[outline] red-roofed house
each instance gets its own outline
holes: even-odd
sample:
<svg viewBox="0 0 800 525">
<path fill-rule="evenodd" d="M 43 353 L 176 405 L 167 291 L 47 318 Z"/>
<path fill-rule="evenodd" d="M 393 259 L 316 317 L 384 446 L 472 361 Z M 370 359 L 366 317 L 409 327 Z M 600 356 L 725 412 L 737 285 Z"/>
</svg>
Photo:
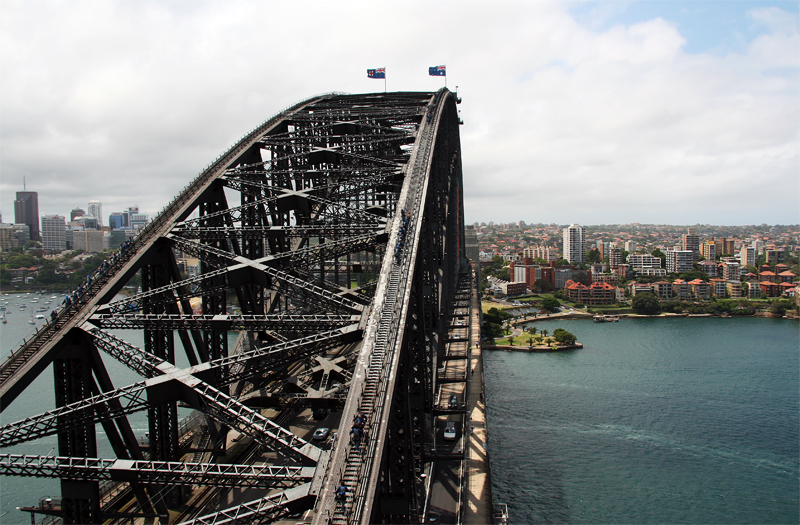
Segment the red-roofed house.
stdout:
<svg viewBox="0 0 800 525">
<path fill-rule="evenodd" d="M 776 274 L 770 271 L 763 271 L 759 272 L 759 281 L 763 281 L 776 282 L 777 277 Z"/>
<path fill-rule="evenodd" d="M 711 295 L 711 286 L 706 282 L 700 279 L 694 279 L 688 283 L 692 290 L 692 294 L 695 298 L 702 299 L 709 299 Z"/>
<path fill-rule="evenodd" d="M 658 281 L 651 284 L 653 293 L 661 299 L 670 299 L 673 295 L 672 283 L 665 281 Z"/>
<path fill-rule="evenodd" d="M 762 293 L 763 293 L 768 297 L 779 297 L 783 292 L 782 288 L 779 284 L 769 281 L 760 281 L 759 284 Z"/>
<path fill-rule="evenodd" d="M 570 300 L 592 306 L 613 304 L 616 300 L 616 288 L 608 283 L 601 283 L 597 282 L 593 283 L 588 287 L 578 282 L 568 280 L 565 284 L 564 289 L 569 296 Z"/>
<path fill-rule="evenodd" d="M 777 275 L 779 282 L 784 283 L 791 283 L 795 279 L 796 275 L 790 271 L 787 270 L 782 272 Z"/>
<path fill-rule="evenodd" d="M 680 279 L 676 279 L 672 284 L 673 288 L 673 292 L 674 296 L 680 300 L 689 299 L 691 296 L 691 289 L 688 283 L 684 280 Z"/>
</svg>

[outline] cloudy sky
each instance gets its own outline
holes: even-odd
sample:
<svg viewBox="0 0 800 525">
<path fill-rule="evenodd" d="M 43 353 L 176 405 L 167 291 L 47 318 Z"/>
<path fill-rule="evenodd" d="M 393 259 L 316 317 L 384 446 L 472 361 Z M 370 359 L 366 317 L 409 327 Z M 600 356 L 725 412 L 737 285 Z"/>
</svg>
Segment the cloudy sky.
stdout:
<svg viewBox="0 0 800 525">
<path fill-rule="evenodd" d="M 14 193 L 22 189 L 24 175 L 29 190 L 39 191 L 40 214 L 68 214 L 72 208 L 99 198 L 104 216 L 135 204 L 154 214 L 195 175 L 247 131 L 295 101 L 328 91 L 359 93 L 383 90 L 383 82 L 366 78 L 366 68 L 386 66 L 388 90 L 436 90 L 443 79 L 426 75 L 428 66 L 447 64 L 447 86 L 460 92 L 466 221 L 571 223 L 800 224 L 800 20 L 797 1 L 615 1 L 611 2 L 481 1 L 261 1 L 3 0 L 0 4 L 0 209 L 6 222 L 12 221 Z"/>
</svg>

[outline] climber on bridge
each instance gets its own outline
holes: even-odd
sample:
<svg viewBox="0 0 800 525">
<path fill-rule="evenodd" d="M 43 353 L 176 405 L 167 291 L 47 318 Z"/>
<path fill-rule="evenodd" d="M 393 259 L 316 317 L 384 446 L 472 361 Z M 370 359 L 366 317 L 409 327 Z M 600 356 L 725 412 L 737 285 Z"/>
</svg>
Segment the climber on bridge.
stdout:
<svg viewBox="0 0 800 525">
<path fill-rule="evenodd" d="M 336 499 L 341 502 L 341 512 L 345 514 L 346 504 L 346 495 L 348 490 L 345 484 L 343 482 L 337 490 Z"/>
</svg>

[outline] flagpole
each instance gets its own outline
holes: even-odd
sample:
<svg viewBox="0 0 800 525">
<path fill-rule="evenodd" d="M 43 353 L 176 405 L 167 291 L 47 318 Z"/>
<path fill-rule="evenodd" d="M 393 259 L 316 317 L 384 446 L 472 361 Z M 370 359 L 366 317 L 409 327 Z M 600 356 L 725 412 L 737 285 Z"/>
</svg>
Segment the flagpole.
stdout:
<svg viewBox="0 0 800 525">
<path fill-rule="evenodd" d="M 446 80 L 446 63 L 445 65 L 445 76 L 444 74 L 445 80 L 444 78 L 445 82 L 445 88 L 447 87 Z"/>
</svg>

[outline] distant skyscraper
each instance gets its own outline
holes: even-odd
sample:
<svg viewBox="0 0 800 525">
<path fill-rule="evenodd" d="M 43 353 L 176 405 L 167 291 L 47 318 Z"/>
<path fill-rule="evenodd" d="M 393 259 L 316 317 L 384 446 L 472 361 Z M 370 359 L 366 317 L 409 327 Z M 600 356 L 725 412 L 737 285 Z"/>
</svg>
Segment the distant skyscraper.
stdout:
<svg viewBox="0 0 800 525">
<path fill-rule="evenodd" d="M 109 222 L 108 226 L 113 230 L 122 229 L 126 224 L 127 216 L 122 213 L 118 212 L 114 212 L 109 215 Z"/>
<path fill-rule="evenodd" d="M 33 192 L 24 191 L 20 192 L 16 192 L 16 199 L 14 203 L 15 213 L 15 222 L 19 224 L 25 224 L 29 226 L 30 236 L 30 240 L 40 240 L 39 214 L 38 201 L 38 192 Z"/>
<path fill-rule="evenodd" d="M 565 259 L 571 263 L 585 263 L 586 259 L 585 234 L 585 228 L 575 224 L 573 224 L 563 230 L 563 255 Z"/>
<path fill-rule="evenodd" d="M 88 203 L 87 213 L 97 219 L 98 227 L 102 227 L 102 206 L 100 201 L 96 200 L 93 200 Z"/>
<path fill-rule="evenodd" d="M 691 251 L 693 254 L 693 261 L 696 262 L 699 260 L 699 237 L 697 234 L 695 229 L 691 228 L 687 229 L 687 233 L 682 236 L 681 245 L 681 251 Z"/>
<path fill-rule="evenodd" d="M 86 211 L 80 208 L 76 207 L 70 213 L 70 221 L 75 221 L 75 219 L 82 216 L 86 214 Z"/>
<path fill-rule="evenodd" d="M 61 252 L 66 249 L 66 230 L 65 217 L 58 215 L 46 215 L 41 218 L 42 227 L 41 231 L 42 237 L 42 248 L 45 250 Z"/>
</svg>

